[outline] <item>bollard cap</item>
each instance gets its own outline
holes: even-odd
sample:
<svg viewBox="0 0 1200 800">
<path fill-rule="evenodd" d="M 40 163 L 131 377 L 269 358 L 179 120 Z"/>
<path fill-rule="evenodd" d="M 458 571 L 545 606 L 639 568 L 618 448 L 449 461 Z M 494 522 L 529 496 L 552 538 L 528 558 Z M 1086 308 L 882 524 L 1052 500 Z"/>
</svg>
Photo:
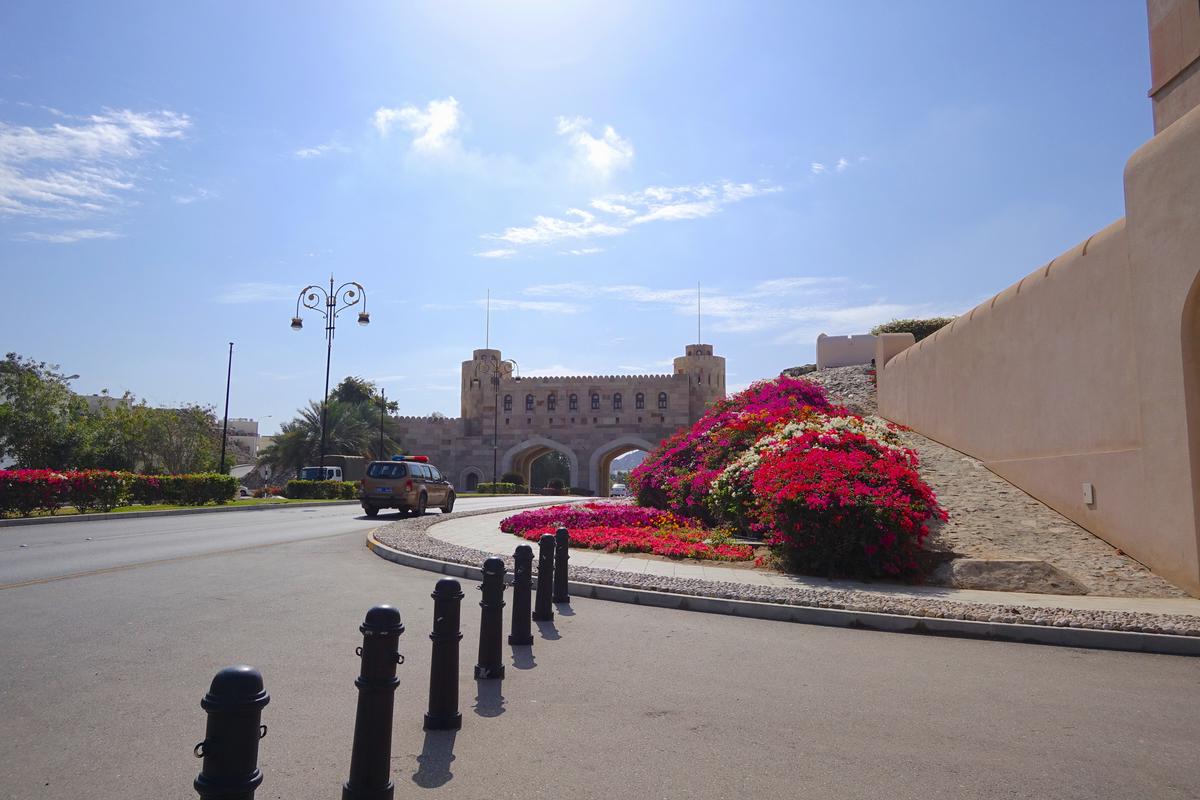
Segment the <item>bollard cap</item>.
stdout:
<svg viewBox="0 0 1200 800">
<path fill-rule="evenodd" d="M 375 606 L 368 611 L 362 624 L 359 629 L 361 633 L 367 636 L 371 635 L 382 636 L 397 636 L 403 633 L 405 629 L 402 623 L 400 613 L 397 608 L 384 604 Z"/>
<path fill-rule="evenodd" d="M 460 584 L 457 580 L 450 578 L 442 578 L 436 583 L 435 588 L 431 596 L 435 599 L 460 599 L 464 597 Z"/>
<path fill-rule="evenodd" d="M 505 564 L 503 559 L 499 557 L 494 556 L 486 559 L 483 564 L 482 571 L 485 576 L 493 575 L 503 575 L 506 570 Z"/>
<path fill-rule="evenodd" d="M 211 683 L 209 691 L 201 701 L 201 707 L 206 711 L 246 710 L 263 707 L 269 703 L 269 695 L 265 690 L 261 673 L 250 665 L 236 665 L 224 668 L 215 675 Z"/>
<path fill-rule="evenodd" d="M 541 536 L 539 540 L 539 545 L 542 550 L 553 549 L 555 545 L 555 535 L 547 533 Z"/>
<path fill-rule="evenodd" d="M 514 553 L 514 560 L 519 561 L 527 560 L 532 561 L 534 556 L 532 547 L 527 544 L 522 544 L 517 546 Z"/>
<path fill-rule="evenodd" d="M 569 542 L 569 533 L 567 527 L 558 527 L 554 537 L 557 543 Z"/>
</svg>

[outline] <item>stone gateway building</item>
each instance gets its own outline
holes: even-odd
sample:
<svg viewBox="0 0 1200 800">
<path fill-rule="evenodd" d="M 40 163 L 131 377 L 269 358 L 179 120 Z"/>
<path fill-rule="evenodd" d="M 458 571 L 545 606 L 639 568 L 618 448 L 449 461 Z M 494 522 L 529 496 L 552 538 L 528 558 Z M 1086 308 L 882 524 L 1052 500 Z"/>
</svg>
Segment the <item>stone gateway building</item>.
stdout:
<svg viewBox="0 0 1200 800">
<path fill-rule="evenodd" d="M 462 491 L 470 491 L 483 482 L 496 478 L 507 472 L 522 474 L 528 486 L 532 462 L 554 450 L 565 455 L 570 467 L 570 485 L 605 497 L 609 490 L 609 468 L 613 459 L 634 450 L 650 451 L 676 431 L 694 423 L 712 403 L 725 397 L 725 358 L 713 355 L 712 344 L 687 344 L 684 356 L 675 358 L 673 374 L 600 376 L 521 377 L 496 349 L 475 349 L 472 359 L 461 363 L 461 418 L 397 417 L 397 438 L 407 453 L 426 454 Z"/>
</svg>

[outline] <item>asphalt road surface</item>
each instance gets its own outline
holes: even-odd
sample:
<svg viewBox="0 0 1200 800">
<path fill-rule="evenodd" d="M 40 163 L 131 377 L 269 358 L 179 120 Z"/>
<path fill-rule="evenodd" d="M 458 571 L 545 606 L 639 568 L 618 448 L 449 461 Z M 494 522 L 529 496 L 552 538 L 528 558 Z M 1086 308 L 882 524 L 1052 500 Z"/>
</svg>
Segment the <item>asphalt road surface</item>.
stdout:
<svg viewBox="0 0 1200 800">
<path fill-rule="evenodd" d="M 259 510 L 177 515 L 5 527 L 0 527 L 0 589 L 19 584 L 204 554 L 257 547 L 368 530 L 402 517 L 385 511 L 373 521 L 365 516 L 358 505 L 341 504 L 325 507 L 282 507 Z M 461 511 L 508 507 L 547 502 L 545 497 L 459 498 L 455 507 Z"/>
<path fill-rule="evenodd" d="M 269 730 L 259 753 L 265 777 L 258 798 L 336 799 L 348 774 L 362 616 L 371 605 L 386 601 L 400 608 L 407 626 L 395 713 L 392 770 L 397 799 L 430 795 L 469 798 L 1057 798 L 1195 798 L 1200 792 L 1200 659 L 833 629 L 580 600 L 537 630 L 533 648 L 505 648 L 509 676 L 502 682 L 474 682 L 479 594 L 466 582 L 460 679 L 463 728 L 458 734 L 421 732 L 427 699 L 433 574 L 400 567 L 371 555 L 362 542 L 370 522 L 343 506 L 303 515 L 299 509 L 191 517 L 189 533 L 156 528 L 122 545 L 125 556 L 84 559 L 67 540 L 24 573 L 11 563 L 29 553 L 9 548 L 14 530 L 4 530 L 0 559 L 9 587 L 0 591 L 0 798 L 125 799 L 194 797 L 191 782 L 200 768 L 191 748 L 204 737 L 205 717 L 198 704 L 214 672 L 230 663 L 250 663 L 261 669 L 272 698 L 263 715 Z M 170 537 L 203 538 L 214 546 L 206 553 L 165 547 Z M 21 531 L 29 541 L 71 532 L 46 525 Z M 231 524 L 252 527 L 216 546 L 220 529 Z M 94 543 L 108 522 L 86 525 Z"/>
</svg>

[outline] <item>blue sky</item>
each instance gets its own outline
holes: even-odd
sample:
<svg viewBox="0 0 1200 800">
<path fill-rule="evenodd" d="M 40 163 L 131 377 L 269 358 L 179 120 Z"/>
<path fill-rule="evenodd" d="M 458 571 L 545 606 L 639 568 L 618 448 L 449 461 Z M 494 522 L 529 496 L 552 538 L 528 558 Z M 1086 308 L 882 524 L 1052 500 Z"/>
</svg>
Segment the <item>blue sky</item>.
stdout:
<svg viewBox="0 0 1200 800">
<path fill-rule="evenodd" d="M 323 389 L 324 347 L 317 317 L 299 334 L 287 328 L 300 287 L 334 277 L 364 284 L 373 324 L 362 329 L 343 314 L 333 352 L 333 374 L 376 379 L 408 414 L 458 413 L 458 363 L 484 344 L 483 296 L 493 293 L 492 341 L 528 375 L 662 372 L 696 335 L 695 286 L 702 285 L 703 338 L 726 357 L 732 387 L 812 360 L 815 335 L 861 332 L 891 317 L 962 312 L 1122 215 L 1123 163 L 1151 135 L 1145 5 L 1137 0 L 1068 2 L 496 3 L 9 3 L 0 6 L 0 262 L 6 293 L 2 348 L 61 364 L 80 392 L 129 390 L 157 404 L 223 403 L 227 342 L 236 341 L 231 415 L 259 418 L 268 432 Z"/>
</svg>

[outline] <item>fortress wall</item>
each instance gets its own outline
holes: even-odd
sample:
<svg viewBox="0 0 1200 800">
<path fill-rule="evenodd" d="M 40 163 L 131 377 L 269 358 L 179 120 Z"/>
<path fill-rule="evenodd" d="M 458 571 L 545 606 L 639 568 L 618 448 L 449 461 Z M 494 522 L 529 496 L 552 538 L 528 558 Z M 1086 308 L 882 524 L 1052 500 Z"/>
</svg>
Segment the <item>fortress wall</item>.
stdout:
<svg viewBox="0 0 1200 800">
<path fill-rule="evenodd" d="M 1125 173 L 1126 217 L 1033 272 L 930 337 L 877 364 L 880 414 L 981 460 L 987 467 L 1196 595 L 1200 595 L 1200 109 L 1195 109 L 1142 147 L 1128 162 Z M 1094 486 L 1093 503 L 1085 502 L 1083 483 Z"/>
<path fill-rule="evenodd" d="M 869 364 L 875 356 L 876 337 L 870 334 L 863 334 L 847 336 L 830 336 L 822 333 L 817 337 L 816 350 L 816 365 L 818 369 L 865 364 Z"/>
</svg>

